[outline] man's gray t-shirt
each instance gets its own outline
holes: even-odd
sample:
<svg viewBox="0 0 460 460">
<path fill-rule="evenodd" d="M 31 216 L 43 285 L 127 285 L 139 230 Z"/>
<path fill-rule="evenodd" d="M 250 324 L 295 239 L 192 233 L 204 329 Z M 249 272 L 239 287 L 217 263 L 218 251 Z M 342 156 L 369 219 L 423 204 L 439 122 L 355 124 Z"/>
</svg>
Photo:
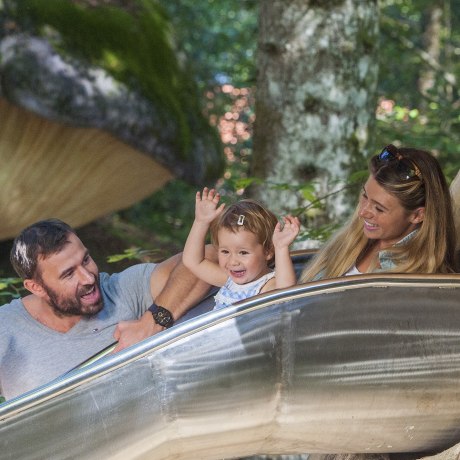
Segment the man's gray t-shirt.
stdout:
<svg viewBox="0 0 460 460">
<path fill-rule="evenodd" d="M 0 394 L 9 399 L 53 380 L 81 363 L 115 341 L 113 335 L 116 326 L 120 321 L 138 319 L 148 308 L 152 302 L 150 287 L 150 280 L 155 264 L 138 264 L 112 276 L 106 273 L 100 273 L 100 283 L 104 306 L 100 312 L 93 317 L 81 319 L 72 329 L 65 333 L 55 331 L 39 323 L 28 313 L 20 299 L 14 300 L 9 304 L 0 307 Z"/>
</svg>

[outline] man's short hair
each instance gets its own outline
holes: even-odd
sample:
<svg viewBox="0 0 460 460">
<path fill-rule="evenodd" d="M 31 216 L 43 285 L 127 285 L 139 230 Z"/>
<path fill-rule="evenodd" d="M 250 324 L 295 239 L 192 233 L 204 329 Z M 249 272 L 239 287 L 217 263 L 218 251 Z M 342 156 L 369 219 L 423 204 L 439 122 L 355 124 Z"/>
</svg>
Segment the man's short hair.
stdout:
<svg viewBox="0 0 460 460">
<path fill-rule="evenodd" d="M 10 260 L 13 267 L 17 274 L 24 280 L 40 277 L 40 273 L 38 273 L 38 261 L 39 257 L 45 258 L 52 254 L 59 253 L 68 241 L 69 234 L 75 234 L 75 230 L 59 219 L 48 219 L 37 222 L 22 230 L 20 234 L 15 239 L 10 254 Z"/>
</svg>

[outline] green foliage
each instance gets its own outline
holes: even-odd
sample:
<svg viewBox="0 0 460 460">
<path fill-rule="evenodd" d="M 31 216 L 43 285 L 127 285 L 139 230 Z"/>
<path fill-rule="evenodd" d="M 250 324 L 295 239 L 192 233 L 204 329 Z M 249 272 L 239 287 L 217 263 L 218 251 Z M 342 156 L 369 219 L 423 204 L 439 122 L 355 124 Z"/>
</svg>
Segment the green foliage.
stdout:
<svg viewBox="0 0 460 460">
<path fill-rule="evenodd" d="M 433 87 L 428 94 L 422 95 L 416 86 L 422 70 L 427 68 L 423 37 L 427 22 L 427 12 L 434 4 L 428 0 L 386 0 L 381 3 L 381 37 L 376 128 L 370 147 L 374 153 L 390 142 L 431 150 L 437 155 L 448 178 L 452 179 L 460 168 L 460 106 L 457 83 L 449 75 L 459 76 L 460 62 L 457 58 L 460 53 L 460 7 L 458 2 L 444 1 L 444 18 L 440 35 L 441 51 Z M 235 88 L 251 88 L 255 82 L 258 2 L 254 0 L 234 2 L 223 0 L 183 0 L 179 2 L 160 0 L 174 27 L 178 47 L 187 57 L 203 91 L 212 91 L 213 97 L 207 100 L 207 115 L 220 117 L 226 122 L 228 114 L 246 125 L 248 133 L 252 133 L 254 99 L 247 95 L 243 111 L 239 92 L 219 90 L 217 84 L 228 83 Z M 256 184 L 260 179 L 248 177 L 248 167 L 252 151 L 252 139 L 234 135 L 231 141 L 223 140 L 226 149 L 227 169 L 225 178 L 217 184 L 225 193 L 224 199 L 233 201 L 252 184 Z M 183 242 L 193 217 L 193 205 L 186 209 L 171 205 L 159 212 L 161 202 L 177 202 L 177 195 L 183 193 L 189 204 L 189 193 L 176 185 L 170 188 L 173 194 L 172 200 L 162 193 L 152 201 L 153 217 L 149 219 L 152 231 L 166 232 L 165 239 L 178 237 Z M 276 188 L 289 190 L 306 201 L 305 208 L 293 209 L 292 213 L 308 216 L 305 221 L 311 236 L 324 225 L 317 218 L 327 197 L 316 197 L 314 182 L 294 187 L 288 182 L 270 185 Z M 366 178 L 368 171 L 359 171 L 350 177 L 345 189 L 346 193 Z M 225 126 L 220 122 L 221 133 Z M 330 231 L 324 227 L 324 235 Z"/>
<path fill-rule="evenodd" d="M 180 180 L 174 180 L 167 184 L 163 189 L 129 209 L 120 213 L 121 218 L 129 221 L 136 222 L 137 225 L 156 234 L 159 238 L 161 243 L 178 245 L 176 249 L 183 247 L 194 218 L 195 202 L 195 196 L 197 189 Z"/>
<path fill-rule="evenodd" d="M 257 41 L 257 16 L 258 0 L 240 0 L 236 2 L 225 0 L 182 0 L 178 2 L 173 2 L 169 0 L 158 0 L 168 13 L 174 27 L 179 47 L 188 57 L 188 62 L 194 66 L 193 75 L 196 75 L 203 89 L 208 89 L 213 87 L 217 84 L 228 82 L 237 87 L 243 87 L 252 86 L 255 82 L 255 57 Z"/>
<path fill-rule="evenodd" d="M 460 62 L 458 58 L 460 51 L 460 3 L 452 1 L 444 1 L 437 4 L 427 0 L 387 0 L 381 3 L 381 34 L 379 82 L 378 86 L 377 131 L 372 143 L 376 150 L 391 142 L 402 145 L 411 146 L 433 151 L 438 157 L 447 175 L 452 178 L 460 168 L 460 105 L 458 79 L 460 72 Z M 442 7 L 442 18 L 440 32 L 434 39 L 439 39 L 440 52 L 438 59 L 432 59 L 427 52 L 424 37 L 428 24 L 428 12 L 435 6 Z M 431 71 L 432 87 L 425 93 L 420 91 L 418 85 L 424 71 Z"/>
<path fill-rule="evenodd" d="M 182 95 L 190 90 L 183 78 L 184 73 L 193 76 L 204 96 L 202 104 L 205 114 L 223 133 L 229 123 L 243 123 L 251 136 L 254 117 L 254 98 L 251 94 L 255 82 L 256 68 L 257 24 L 258 0 L 242 0 L 233 3 L 226 0 L 182 0 L 178 2 L 164 0 L 131 2 L 130 11 L 107 7 L 89 8 L 67 0 L 22 0 L 17 4 L 27 7 L 28 15 L 21 14 L 23 20 L 35 21 L 48 36 L 59 30 L 60 44 L 64 49 L 79 49 L 96 64 L 102 65 L 121 79 L 141 88 L 154 98 L 158 98 L 174 111 L 182 111 Z M 439 3 L 428 0 L 383 0 L 379 3 L 381 14 L 380 28 L 379 73 L 376 129 L 370 141 L 370 150 L 375 153 L 388 143 L 417 147 L 433 151 L 438 157 L 448 178 L 452 178 L 460 168 L 460 105 L 458 79 L 460 72 L 460 3 L 448 0 Z M 193 219 L 194 190 L 175 180 L 161 192 L 120 215 L 156 234 L 166 243 L 174 242 L 179 245 L 184 242 Z M 247 187 L 261 180 L 247 176 L 252 152 L 252 137 L 233 135 L 230 140 L 223 139 L 228 169 L 217 185 L 228 201 L 236 200 Z M 440 55 L 437 64 L 428 64 L 423 40 L 429 8 L 441 4 L 443 8 L 443 19 L 440 34 Z M 287 188 L 306 201 L 307 209 L 299 208 L 292 212 L 313 216 L 308 219 L 310 236 L 316 232 L 317 218 L 325 198 L 316 197 L 314 184 L 304 184 L 292 189 L 286 177 L 286 184 L 271 184 L 278 188 Z M 434 69 L 434 85 L 425 95 L 420 92 L 417 85 L 422 69 Z M 362 182 L 366 175 L 366 170 L 350 176 L 350 185 Z M 183 67 L 179 67 L 174 59 L 178 52 L 185 57 Z M 82 28 L 72 31 L 70 25 L 77 20 L 82 20 Z M 237 90 L 248 90 L 242 110 L 241 95 Z M 153 49 L 146 43 L 157 39 L 161 45 Z M 168 45 L 173 35 L 176 49 Z M 173 90 L 161 89 L 172 82 Z M 196 94 L 196 87 L 189 91 Z"/>
<path fill-rule="evenodd" d="M 23 287 L 23 283 L 21 278 L 6 277 L 8 278 L 0 278 L 0 305 L 2 305 L 10 302 L 14 299 L 23 296 L 26 292 L 25 288 Z"/>
<path fill-rule="evenodd" d="M 249 124 L 249 120 L 254 117 L 253 100 L 247 89 L 255 85 L 256 66 L 255 61 L 257 42 L 257 17 L 259 1 L 255 0 L 240 0 L 236 2 L 225 0 L 182 0 L 178 3 L 167 0 L 158 0 L 168 13 L 172 24 L 177 45 L 181 52 L 187 57 L 186 62 L 204 95 L 203 107 L 205 115 L 219 128 L 227 162 L 227 174 L 237 177 L 246 176 L 252 147 L 252 137 L 245 139 L 238 139 L 238 144 L 225 139 L 225 132 L 232 121 L 225 119 L 224 115 L 229 113 L 236 114 L 235 105 L 245 105 L 238 113 L 238 118 L 233 120 L 234 124 L 239 123 Z M 228 187 L 225 193 L 231 193 Z"/>
<path fill-rule="evenodd" d="M 381 139 L 380 145 L 392 142 L 396 139 L 401 145 L 413 146 L 432 151 L 438 158 L 443 166 L 444 173 L 449 181 L 455 177 L 460 168 L 460 131 L 454 125 L 460 121 L 460 113 L 454 118 L 451 110 L 446 110 L 445 106 L 441 107 L 434 103 L 430 103 L 428 107 L 421 110 L 395 105 L 392 110 L 384 114 L 379 114 L 377 119 L 378 133 L 378 139 Z"/>
<path fill-rule="evenodd" d="M 198 121 L 199 107 L 198 91 L 185 69 L 180 68 L 175 50 L 172 45 L 172 37 L 169 22 L 163 9 L 156 1 L 146 0 L 137 0 L 133 12 L 110 6 L 90 7 L 67 0 L 17 0 L 17 14 L 11 13 L 18 23 L 29 29 L 33 25 L 37 33 L 45 36 L 64 52 L 79 56 L 92 64 L 103 68 L 120 81 L 135 89 L 140 89 L 146 97 L 163 106 L 165 120 L 173 116 L 180 126 L 181 135 L 178 139 L 181 143 L 181 152 L 186 154 L 190 148 L 192 135 L 190 124 L 205 123 L 204 119 Z M 193 119 L 188 119 L 188 113 L 194 113 Z"/>
</svg>

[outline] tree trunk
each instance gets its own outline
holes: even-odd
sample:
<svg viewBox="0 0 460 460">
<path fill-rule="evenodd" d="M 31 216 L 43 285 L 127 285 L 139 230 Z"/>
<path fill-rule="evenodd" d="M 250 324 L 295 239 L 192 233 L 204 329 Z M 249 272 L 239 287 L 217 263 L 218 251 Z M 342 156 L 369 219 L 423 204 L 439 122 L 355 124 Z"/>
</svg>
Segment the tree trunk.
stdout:
<svg viewBox="0 0 460 460">
<path fill-rule="evenodd" d="M 256 96 L 256 120 L 254 137 L 253 176 L 265 179 L 265 184 L 254 189 L 251 194 L 269 205 L 275 211 L 291 210 L 306 204 L 305 199 L 290 190 L 273 190 L 267 182 L 295 185 L 314 180 L 317 184 L 316 192 L 321 195 L 340 188 L 340 182 L 346 179 L 351 171 L 365 167 L 366 144 L 374 117 L 376 84 L 377 80 L 378 0 L 336 0 L 332 1 L 308 0 L 262 0 L 260 6 L 257 91 Z M 332 201 L 327 213 L 333 218 L 343 211 L 343 193 L 340 198 Z"/>
<path fill-rule="evenodd" d="M 424 13 L 425 19 L 425 26 L 423 36 L 423 46 L 424 50 L 428 55 L 431 61 L 439 64 L 441 44 L 441 33 L 443 12 L 442 5 L 438 2 L 434 2 L 434 4 L 430 5 Z M 430 91 L 434 89 L 436 78 L 436 73 L 433 67 L 426 64 L 421 68 L 418 84 L 419 91 L 424 95 L 427 95 Z"/>
</svg>

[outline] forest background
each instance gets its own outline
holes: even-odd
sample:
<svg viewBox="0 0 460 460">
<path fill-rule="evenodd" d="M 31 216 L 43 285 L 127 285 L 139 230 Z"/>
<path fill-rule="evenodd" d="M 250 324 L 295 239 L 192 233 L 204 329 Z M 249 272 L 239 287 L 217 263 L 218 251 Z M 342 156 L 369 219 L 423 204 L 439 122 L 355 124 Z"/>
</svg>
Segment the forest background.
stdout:
<svg viewBox="0 0 460 460">
<path fill-rule="evenodd" d="M 447 0 L 383 0 L 378 3 L 378 39 L 376 56 L 378 73 L 373 101 L 369 135 L 361 158 L 340 182 L 340 188 L 319 189 L 314 180 L 295 184 L 289 179 L 263 185 L 278 193 L 285 192 L 301 195 L 301 206 L 298 201 L 290 210 L 302 217 L 303 231 L 299 241 L 313 241 L 318 245 L 346 219 L 365 172 L 366 158 L 390 143 L 421 148 L 432 151 L 439 159 L 450 181 L 460 168 L 460 101 L 458 87 L 460 44 L 460 3 Z M 183 0 L 175 2 L 158 0 L 171 28 L 176 51 L 187 63 L 187 72 L 200 94 L 201 111 L 219 134 L 225 166 L 221 176 L 213 183 L 201 184 L 218 187 L 228 203 L 243 196 L 264 179 L 253 175 L 254 124 L 256 120 L 257 52 L 261 7 L 267 1 L 245 0 Z M 138 260 L 158 260 L 181 250 L 193 219 L 196 186 L 176 178 L 156 193 L 130 208 L 109 215 L 79 229 L 79 233 L 103 271 L 116 271 Z M 12 241 L 2 241 L 1 245 L 0 292 L 2 302 L 20 294 L 19 285 L 13 277 L 7 256 Z M 82 0 L 70 2 L 85 7 L 117 8 L 130 12 L 137 2 L 118 0 Z M 330 211 L 334 203 L 330 191 L 341 195 L 346 188 L 350 205 L 335 213 Z M 286 0 L 283 4 L 287 8 L 297 2 Z M 330 160 L 334 162 L 334 152 L 330 151 Z M 16 3 L 4 0 L 1 5 Z M 322 2 L 311 1 L 312 7 Z M 360 2 L 349 2 L 352 7 Z"/>
</svg>

